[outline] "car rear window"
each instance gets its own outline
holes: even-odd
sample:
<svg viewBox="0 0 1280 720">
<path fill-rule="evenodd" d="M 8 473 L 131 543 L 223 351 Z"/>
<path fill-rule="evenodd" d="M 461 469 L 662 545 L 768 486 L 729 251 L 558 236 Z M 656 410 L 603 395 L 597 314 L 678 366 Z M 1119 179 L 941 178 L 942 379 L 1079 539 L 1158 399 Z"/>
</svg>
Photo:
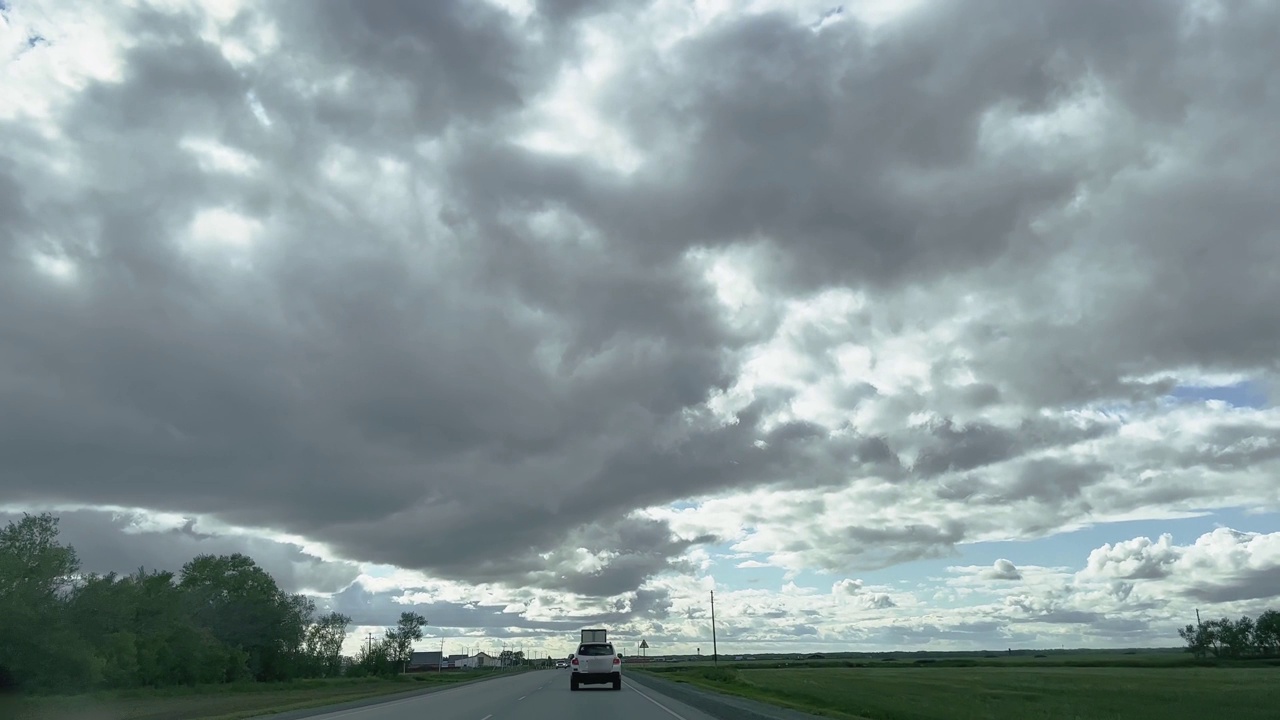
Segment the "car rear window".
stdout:
<svg viewBox="0 0 1280 720">
<path fill-rule="evenodd" d="M 578 650 L 578 656 L 607 656 L 615 654 L 612 645 L 581 645 Z"/>
</svg>

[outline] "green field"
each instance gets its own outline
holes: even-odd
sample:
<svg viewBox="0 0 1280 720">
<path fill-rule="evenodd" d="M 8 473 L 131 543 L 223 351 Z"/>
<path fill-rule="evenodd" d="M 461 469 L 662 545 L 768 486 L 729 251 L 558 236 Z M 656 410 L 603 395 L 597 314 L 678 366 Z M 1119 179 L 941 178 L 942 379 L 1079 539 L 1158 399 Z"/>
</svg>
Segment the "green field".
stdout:
<svg viewBox="0 0 1280 720">
<path fill-rule="evenodd" d="M 761 667 L 759 662 L 662 668 L 650 666 L 658 677 L 845 720 L 1108 720 L 1202 720 L 1207 717 L 1228 717 L 1234 720 L 1273 720 L 1280 716 L 1280 668 L 1263 664 L 1246 667 L 1182 667 L 1169 656 L 1138 656 L 1126 667 L 1087 664 L 1096 658 L 1072 657 L 1076 664 L 1037 665 L 1027 659 L 990 660 L 971 666 L 948 666 L 942 659 L 930 664 L 887 662 L 852 663 L 854 667 L 805 667 L 801 662 L 790 668 Z"/>
<path fill-rule="evenodd" d="M 493 673 L 482 671 L 425 673 L 385 679 L 371 678 L 296 681 L 288 683 L 260 683 L 123 691 L 74 696 L 53 696 L 0 699 L 0 717 L 15 720 L 239 720 L 260 715 L 321 706 L 456 683 L 488 676 Z"/>
</svg>

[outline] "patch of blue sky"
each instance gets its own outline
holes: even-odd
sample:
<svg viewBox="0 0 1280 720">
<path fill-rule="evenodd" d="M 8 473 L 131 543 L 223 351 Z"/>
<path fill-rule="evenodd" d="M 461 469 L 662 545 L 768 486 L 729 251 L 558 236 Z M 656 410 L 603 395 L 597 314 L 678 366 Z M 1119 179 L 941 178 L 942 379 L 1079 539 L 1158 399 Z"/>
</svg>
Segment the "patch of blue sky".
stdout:
<svg viewBox="0 0 1280 720">
<path fill-rule="evenodd" d="M 1220 527 L 1229 527 L 1239 531 L 1268 533 L 1280 530 L 1280 515 L 1273 513 L 1251 513 L 1240 507 L 1212 511 L 1196 517 L 1174 519 L 1136 520 L 1093 525 L 1071 532 L 1033 540 L 992 543 L 976 543 L 962 547 L 962 555 L 974 561 L 963 564 L 990 564 L 1000 557 L 1006 557 L 1018 565 L 1034 565 L 1079 568 L 1083 566 L 1090 551 L 1105 544 L 1119 542 L 1139 537 L 1157 538 L 1168 532 L 1177 545 L 1193 544 L 1197 538 Z"/>
<path fill-rule="evenodd" d="M 709 574 L 715 578 L 717 585 L 734 590 L 763 587 L 773 589 L 780 584 L 785 571 L 775 567 L 738 567 L 742 562 L 767 563 L 767 554 L 755 554 L 747 555 L 734 550 L 729 544 L 706 546 L 706 550 L 711 557 L 712 563 Z"/>
<path fill-rule="evenodd" d="M 1262 409 L 1270 406 L 1270 397 L 1264 384 L 1254 380 L 1244 380 L 1236 383 L 1225 385 L 1178 385 L 1161 398 L 1161 402 L 1167 404 L 1200 403 L 1213 400 L 1221 401 L 1234 408 Z M 1123 424 L 1127 422 L 1129 414 L 1133 409 L 1132 404 L 1120 402 L 1093 406 L 1093 410 L 1118 419 Z"/>
<path fill-rule="evenodd" d="M 1219 386 L 1197 386 L 1187 385 L 1175 387 L 1166 398 L 1176 402 L 1193 402 L 1200 403 L 1211 400 L 1218 400 L 1234 407 L 1260 409 L 1268 406 L 1269 402 L 1268 394 L 1263 384 L 1253 380 L 1245 380 L 1234 384 Z"/>
<path fill-rule="evenodd" d="M 963 559 L 962 548 L 957 548 L 955 555 L 941 558 L 928 558 L 901 563 L 880 569 L 839 573 L 823 573 L 807 572 L 799 574 L 795 581 L 798 585 L 807 585 L 829 590 L 831 584 L 846 577 L 861 580 L 865 587 L 886 587 L 900 591 L 938 584 L 930 579 L 947 575 L 946 568 L 955 565 L 972 564 Z"/>
<path fill-rule="evenodd" d="M 388 578 L 393 576 L 399 571 L 396 566 L 392 565 L 369 564 L 362 567 L 364 573 L 373 578 Z"/>
<path fill-rule="evenodd" d="M 789 578 L 799 586 L 828 591 L 833 583 L 845 577 L 860 579 L 867 586 L 884 586 L 901 590 L 915 590 L 940 586 L 940 580 L 954 575 L 946 570 L 953 566 L 971 566 L 990 567 L 1000 558 L 1008 559 L 1018 566 L 1036 566 L 1065 569 L 1072 572 L 1083 568 L 1091 551 L 1099 547 L 1140 537 L 1155 539 L 1168 532 L 1176 544 L 1186 545 L 1221 526 L 1245 532 L 1271 533 L 1280 532 L 1280 513 L 1250 511 L 1242 507 L 1208 512 L 1198 517 L 1104 523 L 1033 540 L 969 543 L 957 546 L 953 555 L 911 561 L 876 570 L 831 573 L 805 570 Z M 767 561 L 767 556 L 759 555 L 748 558 L 725 557 L 736 554 L 729 546 L 707 547 L 714 561 L 710 571 L 719 585 L 731 589 L 763 588 L 775 590 L 788 582 L 786 570 L 774 567 L 736 567 L 745 560 Z"/>
</svg>

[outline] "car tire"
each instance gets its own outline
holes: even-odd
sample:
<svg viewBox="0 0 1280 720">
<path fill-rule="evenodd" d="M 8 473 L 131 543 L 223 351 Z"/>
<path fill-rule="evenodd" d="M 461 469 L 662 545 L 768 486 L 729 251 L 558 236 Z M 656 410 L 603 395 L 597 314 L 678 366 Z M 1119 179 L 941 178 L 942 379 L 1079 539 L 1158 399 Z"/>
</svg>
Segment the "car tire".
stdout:
<svg viewBox="0 0 1280 720">
<path fill-rule="evenodd" d="M 579 684 L 576 678 L 570 680 L 571 682 L 570 687 L 571 691 L 579 691 Z"/>
<path fill-rule="evenodd" d="M 612 689 L 616 691 L 620 691 L 622 687 L 622 683 L 620 675 L 615 675 L 612 684 Z"/>
</svg>

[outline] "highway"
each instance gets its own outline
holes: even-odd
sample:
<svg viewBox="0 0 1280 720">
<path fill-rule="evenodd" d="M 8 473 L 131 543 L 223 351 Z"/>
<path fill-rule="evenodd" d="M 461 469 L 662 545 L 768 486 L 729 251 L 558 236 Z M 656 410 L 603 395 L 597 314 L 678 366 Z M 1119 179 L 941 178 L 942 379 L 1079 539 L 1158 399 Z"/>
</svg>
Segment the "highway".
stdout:
<svg viewBox="0 0 1280 720">
<path fill-rule="evenodd" d="M 309 720 L 453 720 L 564 720 L 568 718 L 585 718 L 603 720 L 715 720 L 711 716 L 628 680 L 625 674 L 622 691 L 613 691 L 608 685 L 584 686 L 577 693 L 569 690 L 569 669 L 532 671 L 371 706 L 311 716 Z"/>
</svg>

